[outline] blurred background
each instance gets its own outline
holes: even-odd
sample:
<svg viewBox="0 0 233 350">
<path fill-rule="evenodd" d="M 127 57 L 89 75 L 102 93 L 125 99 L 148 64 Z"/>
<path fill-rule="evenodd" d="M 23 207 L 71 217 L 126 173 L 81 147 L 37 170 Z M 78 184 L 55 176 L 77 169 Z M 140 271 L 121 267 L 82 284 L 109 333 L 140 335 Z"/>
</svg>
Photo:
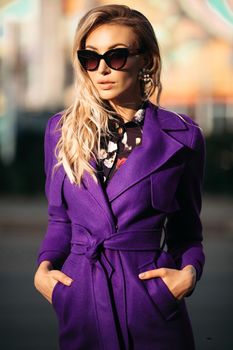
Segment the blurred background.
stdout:
<svg viewBox="0 0 233 350">
<path fill-rule="evenodd" d="M 0 0 L 0 211 L 0 238 L 1 242 L 0 265 L 1 280 L 0 319 L 0 330 L 1 348 L 5 350 L 57 350 L 57 322 L 52 306 L 34 289 L 33 282 L 38 247 L 46 229 L 47 211 L 44 193 L 43 142 L 45 125 L 49 117 L 65 108 L 72 102 L 74 94 L 74 75 L 71 63 L 71 51 L 75 29 L 80 18 L 91 8 L 100 4 L 123 3 L 142 12 L 151 21 L 159 42 L 163 61 L 161 106 L 188 115 L 200 124 L 206 137 L 207 155 L 203 194 L 202 217 L 206 263 L 203 276 L 191 298 L 186 298 L 195 335 L 197 349 L 233 350 L 233 301 L 233 106 L 233 0 L 134 0 L 115 1 L 91 0 Z"/>
</svg>

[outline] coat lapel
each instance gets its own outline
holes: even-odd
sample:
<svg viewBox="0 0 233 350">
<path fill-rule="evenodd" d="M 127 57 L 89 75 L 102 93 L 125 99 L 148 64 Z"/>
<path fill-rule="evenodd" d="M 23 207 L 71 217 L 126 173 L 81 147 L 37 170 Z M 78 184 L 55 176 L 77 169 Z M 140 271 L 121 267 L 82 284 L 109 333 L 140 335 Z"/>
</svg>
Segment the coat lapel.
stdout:
<svg viewBox="0 0 233 350">
<path fill-rule="evenodd" d="M 177 152 L 186 146 L 190 147 L 190 133 L 184 131 L 189 130 L 186 123 L 173 113 L 167 110 L 157 106 L 150 102 L 149 102 L 145 112 L 145 116 L 142 139 L 141 145 L 133 149 L 126 161 L 116 172 L 106 187 L 106 193 L 104 192 L 100 183 L 97 186 L 92 179 L 89 183 L 89 190 L 96 199 L 105 206 L 107 204 L 115 199 L 130 187 L 140 181 L 145 177 L 158 169 L 166 162 Z M 91 163 L 95 167 L 95 162 Z"/>
<path fill-rule="evenodd" d="M 106 190 L 110 202 L 113 200 L 130 187 L 138 182 L 148 175 L 156 170 L 160 167 L 179 150 L 184 147 L 184 144 L 165 131 L 172 130 L 178 132 L 182 130 L 186 130 L 187 128 L 183 122 L 174 115 L 170 116 L 164 111 L 151 103 L 150 102 L 148 107 L 146 110 L 143 130 L 142 141 L 141 145 L 133 149 L 126 161 L 114 175 L 108 184 Z"/>
</svg>

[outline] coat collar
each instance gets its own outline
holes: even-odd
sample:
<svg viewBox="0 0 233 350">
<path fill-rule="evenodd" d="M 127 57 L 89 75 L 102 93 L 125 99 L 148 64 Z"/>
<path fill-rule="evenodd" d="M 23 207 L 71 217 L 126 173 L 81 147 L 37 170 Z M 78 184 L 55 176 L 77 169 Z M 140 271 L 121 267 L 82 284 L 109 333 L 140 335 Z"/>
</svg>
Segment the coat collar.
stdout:
<svg viewBox="0 0 233 350">
<path fill-rule="evenodd" d="M 121 166 L 111 179 L 107 185 L 106 190 L 107 199 L 111 202 L 115 199 L 130 187 L 145 177 L 159 168 L 178 151 L 186 146 L 191 148 L 190 143 L 190 133 L 188 132 L 189 128 L 185 122 L 174 113 L 170 111 L 157 106 L 150 102 L 149 102 L 146 108 L 142 139 L 142 144 L 133 149 L 133 150 L 128 157 L 126 162 Z M 104 199 L 103 197 L 104 192 L 99 181 L 98 186 L 89 175 L 85 173 L 83 179 L 88 189 L 99 202 L 103 201 L 106 202 L 106 196 Z M 95 169 L 97 169 L 95 161 L 91 160 L 90 163 Z"/>
</svg>

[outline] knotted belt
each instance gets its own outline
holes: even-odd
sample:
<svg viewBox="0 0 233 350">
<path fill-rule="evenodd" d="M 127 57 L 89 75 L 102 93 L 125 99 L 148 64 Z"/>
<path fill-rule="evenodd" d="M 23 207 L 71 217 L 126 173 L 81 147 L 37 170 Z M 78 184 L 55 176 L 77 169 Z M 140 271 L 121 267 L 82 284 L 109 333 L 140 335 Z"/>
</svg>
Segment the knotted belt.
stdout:
<svg viewBox="0 0 233 350">
<path fill-rule="evenodd" d="M 97 314 L 97 320 L 101 335 L 102 341 L 102 349 L 110 350 L 123 350 L 119 343 L 116 327 L 112 310 L 112 305 L 109 292 L 108 281 L 111 278 L 114 268 L 108 260 L 104 252 L 104 249 L 127 251 L 152 251 L 160 249 L 160 242 L 162 229 L 119 231 L 104 238 L 93 237 L 85 228 L 73 227 L 72 233 L 73 233 L 71 252 L 80 255 L 84 255 L 89 261 L 92 267 L 92 276 L 94 295 Z M 128 335 L 126 321 L 125 323 L 125 327 L 123 331 L 126 342 L 126 349 L 128 349 Z M 124 300 L 125 300 L 125 295 L 123 295 Z"/>
</svg>

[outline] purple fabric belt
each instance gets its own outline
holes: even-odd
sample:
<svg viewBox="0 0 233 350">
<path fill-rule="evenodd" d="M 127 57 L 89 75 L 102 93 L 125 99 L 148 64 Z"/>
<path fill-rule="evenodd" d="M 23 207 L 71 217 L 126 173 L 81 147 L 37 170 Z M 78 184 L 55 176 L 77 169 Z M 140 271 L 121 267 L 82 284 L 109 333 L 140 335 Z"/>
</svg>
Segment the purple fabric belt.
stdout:
<svg viewBox="0 0 233 350">
<path fill-rule="evenodd" d="M 98 327 L 102 336 L 102 349 L 122 350 L 122 345 L 119 344 L 116 327 L 112 310 L 112 305 L 109 292 L 108 281 L 111 278 L 114 268 L 109 261 L 104 253 L 105 248 L 112 250 L 129 251 L 153 251 L 161 249 L 160 244 L 162 228 L 156 229 L 145 230 L 119 231 L 103 238 L 98 238 L 94 237 L 84 228 L 73 226 L 72 231 L 71 252 L 80 255 L 84 255 L 89 261 L 92 267 L 92 276 L 94 296 L 97 314 Z M 128 342 L 125 345 L 125 349 L 129 348 L 127 325 L 127 322 L 125 318 L 123 328 L 124 338 Z M 125 286 L 124 284 L 122 299 L 122 304 L 125 300 Z M 122 275 L 122 280 L 124 283 L 124 279 Z"/>
</svg>

